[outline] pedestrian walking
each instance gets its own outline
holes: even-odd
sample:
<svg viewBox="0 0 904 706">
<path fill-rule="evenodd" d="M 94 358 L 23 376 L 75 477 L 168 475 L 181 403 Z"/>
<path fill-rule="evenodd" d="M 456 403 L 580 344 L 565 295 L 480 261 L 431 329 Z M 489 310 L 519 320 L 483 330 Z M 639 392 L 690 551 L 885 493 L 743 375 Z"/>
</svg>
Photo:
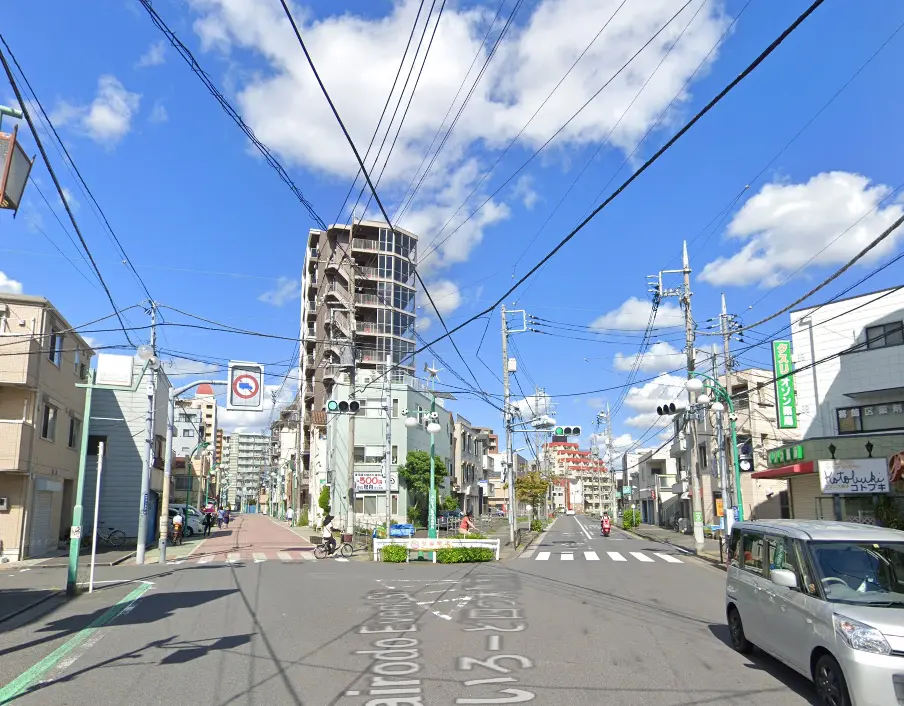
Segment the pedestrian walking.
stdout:
<svg viewBox="0 0 904 706">
<path fill-rule="evenodd" d="M 210 536 L 212 532 L 212 527 L 214 523 L 214 518 L 212 513 L 206 513 L 204 519 L 204 536 Z"/>
<path fill-rule="evenodd" d="M 225 515 L 225 511 L 223 507 L 217 509 L 217 523 L 218 529 L 221 529 L 223 525 Z"/>
<path fill-rule="evenodd" d="M 227 529 L 230 521 L 230 509 L 227 507 L 224 512 L 223 520 Z"/>
<path fill-rule="evenodd" d="M 287 524 L 292 525 L 294 516 L 294 511 L 292 507 L 289 507 L 286 512 L 286 518 Z"/>
</svg>

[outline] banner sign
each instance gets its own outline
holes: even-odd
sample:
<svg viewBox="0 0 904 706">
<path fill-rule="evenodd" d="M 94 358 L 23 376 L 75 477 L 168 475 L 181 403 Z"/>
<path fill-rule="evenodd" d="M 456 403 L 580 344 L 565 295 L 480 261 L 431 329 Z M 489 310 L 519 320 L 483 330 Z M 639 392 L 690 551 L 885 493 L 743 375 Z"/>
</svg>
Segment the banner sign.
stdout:
<svg viewBox="0 0 904 706">
<path fill-rule="evenodd" d="M 791 342 L 786 340 L 773 341 L 773 358 L 775 382 L 776 408 L 778 423 L 778 427 L 784 429 L 792 429 L 798 427 L 793 370 L 793 363 L 791 353 Z"/>
<path fill-rule="evenodd" d="M 354 484 L 355 492 L 385 492 L 386 488 L 384 476 L 379 472 L 354 472 Z M 396 473 L 391 476 L 391 491 L 398 491 L 398 477 Z"/>
<path fill-rule="evenodd" d="M 880 494 L 889 492 L 888 471 L 885 458 L 859 459 L 819 459 L 818 464 L 821 490 L 827 494 Z"/>
</svg>

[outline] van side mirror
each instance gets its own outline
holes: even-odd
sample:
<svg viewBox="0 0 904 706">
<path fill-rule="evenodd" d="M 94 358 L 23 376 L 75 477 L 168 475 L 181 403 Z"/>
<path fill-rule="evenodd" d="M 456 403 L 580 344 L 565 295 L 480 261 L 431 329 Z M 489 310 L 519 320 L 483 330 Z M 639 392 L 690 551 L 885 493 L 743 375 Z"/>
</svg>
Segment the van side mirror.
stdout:
<svg viewBox="0 0 904 706">
<path fill-rule="evenodd" d="M 779 586 L 791 589 L 796 589 L 798 585 L 796 574 L 792 571 L 785 569 L 774 569 L 770 571 L 770 577 L 773 583 Z"/>
</svg>

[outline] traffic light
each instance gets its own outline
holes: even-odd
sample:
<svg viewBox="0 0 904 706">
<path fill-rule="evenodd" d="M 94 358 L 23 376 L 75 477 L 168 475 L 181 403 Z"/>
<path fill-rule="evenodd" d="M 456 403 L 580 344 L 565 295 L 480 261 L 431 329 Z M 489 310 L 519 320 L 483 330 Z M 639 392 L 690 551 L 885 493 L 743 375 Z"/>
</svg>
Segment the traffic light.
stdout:
<svg viewBox="0 0 904 706">
<path fill-rule="evenodd" d="M 657 407 L 657 414 L 661 416 L 671 416 L 685 411 L 687 409 L 682 405 L 677 405 L 673 402 L 665 403 Z"/>
<path fill-rule="evenodd" d="M 327 405 L 327 410 L 329 413 L 342 414 L 357 414 L 360 409 L 360 403 L 355 400 L 342 400 L 338 401 L 334 400 L 330 400 Z"/>
<path fill-rule="evenodd" d="M 553 432 L 555 436 L 580 436 L 582 431 L 580 426 L 557 426 Z"/>
</svg>

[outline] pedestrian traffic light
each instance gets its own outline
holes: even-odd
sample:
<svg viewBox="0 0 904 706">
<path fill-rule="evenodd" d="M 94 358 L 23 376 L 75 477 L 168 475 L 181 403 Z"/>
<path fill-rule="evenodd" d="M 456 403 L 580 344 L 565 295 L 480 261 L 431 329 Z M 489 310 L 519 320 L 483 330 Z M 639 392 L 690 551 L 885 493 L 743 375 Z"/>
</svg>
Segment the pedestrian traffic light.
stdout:
<svg viewBox="0 0 904 706">
<path fill-rule="evenodd" d="M 657 413 L 661 416 L 671 416 L 685 411 L 687 409 L 682 405 L 677 405 L 673 402 L 665 403 L 657 407 Z"/>
<path fill-rule="evenodd" d="M 582 431 L 580 426 L 557 426 L 553 432 L 555 436 L 580 436 Z"/>
<path fill-rule="evenodd" d="M 329 413 L 342 414 L 357 414 L 360 409 L 360 403 L 355 400 L 342 400 L 338 401 L 334 400 L 330 400 L 327 405 L 327 410 Z"/>
</svg>

